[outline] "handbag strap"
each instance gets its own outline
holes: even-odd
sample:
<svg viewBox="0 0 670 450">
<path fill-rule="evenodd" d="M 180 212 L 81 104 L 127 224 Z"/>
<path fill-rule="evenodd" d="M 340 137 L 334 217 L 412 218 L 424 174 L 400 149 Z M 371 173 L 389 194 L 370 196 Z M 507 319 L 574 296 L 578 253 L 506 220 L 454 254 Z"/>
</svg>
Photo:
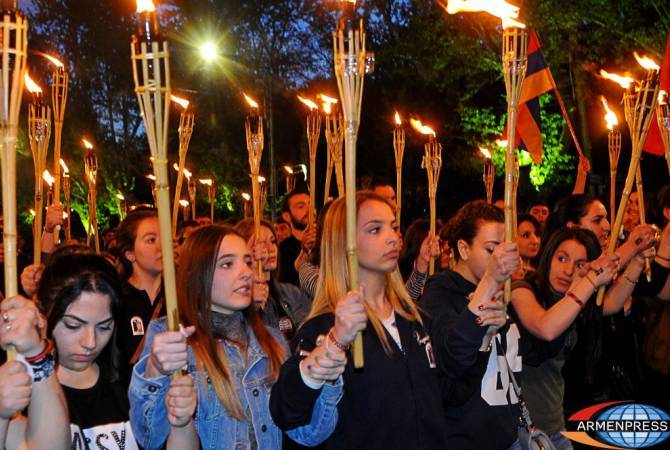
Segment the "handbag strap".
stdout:
<svg viewBox="0 0 670 450">
<path fill-rule="evenodd" d="M 519 400 L 519 405 L 521 412 L 520 423 L 528 429 L 530 429 L 534 426 L 528 409 L 523 398 L 522 391 L 506 358 L 506 352 L 500 353 L 501 344 L 495 336 L 494 339 L 497 354 L 502 356 L 503 363 L 511 381 L 514 390 Z"/>
</svg>

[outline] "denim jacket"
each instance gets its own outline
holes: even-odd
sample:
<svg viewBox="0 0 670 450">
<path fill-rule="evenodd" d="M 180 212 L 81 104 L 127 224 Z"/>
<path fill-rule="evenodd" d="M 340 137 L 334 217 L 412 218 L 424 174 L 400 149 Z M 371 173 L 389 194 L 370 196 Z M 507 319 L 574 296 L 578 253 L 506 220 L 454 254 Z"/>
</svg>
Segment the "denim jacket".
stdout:
<svg viewBox="0 0 670 450">
<path fill-rule="evenodd" d="M 131 425 L 138 443 L 147 450 L 158 449 L 162 447 L 168 438 L 170 427 L 167 417 L 165 400 L 170 381 L 169 375 L 147 380 L 144 375 L 154 336 L 167 330 L 166 317 L 150 323 L 141 357 L 133 371 L 129 392 Z M 229 417 L 222 403 L 218 400 L 214 387 L 206 373 L 198 369 L 192 349 L 188 347 L 188 371 L 193 377 L 197 393 L 197 406 L 195 416 L 195 426 L 203 450 L 212 449 L 222 449 L 241 450 L 250 448 L 248 424 L 245 422 Z M 243 409 L 250 409 L 258 450 L 274 450 L 282 448 L 282 433 L 272 420 L 269 410 L 269 400 L 272 383 L 269 377 L 269 361 L 253 332 L 249 332 L 248 351 L 248 362 L 243 378 L 243 386 L 238 386 L 237 390 Z M 223 341 L 222 344 L 228 356 L 232 371 L 236 369 L 235 364 L 241 364 L 241 355 L 238 348 Z M 276 330 L 270 329 L 270 334 L 284 346 L 284 339 Z"/>
</svg>

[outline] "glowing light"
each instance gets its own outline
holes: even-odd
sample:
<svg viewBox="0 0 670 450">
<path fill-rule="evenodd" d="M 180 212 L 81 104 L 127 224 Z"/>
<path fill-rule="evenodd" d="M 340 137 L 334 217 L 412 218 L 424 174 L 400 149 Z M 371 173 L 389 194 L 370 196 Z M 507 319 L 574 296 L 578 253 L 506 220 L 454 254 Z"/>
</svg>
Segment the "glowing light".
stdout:
<svg viewBox="0 0 670 450">
<path fill-rule="evenodd" d="M 26 88 L 30 93 L 35 94 L 40 94 L 42 93 L 42 89 L 32 80 L 28 73 L 26 71 L 24 79 Z"/>
<path fill-rule="evenodd" d="M 65 174 L 69 174 L 69 169 L 68 167 L 62 158 L 60 160 L 60 164 Z"/>
<path fill-rule="evenodd" d="M 82 138 L 82 143 L 87 150 L 92 150 L 94 147 L 92 143 L 86 139 L 84 138 Z"/>
<path fill-rule="evenodd" d="M 246 193 L 241 193 L 242 198 L 246 201 L 247 201 L 247 202 L 251 200 L 251 196 L 249 194 L 245 192 Z"/>
<path fill-rule="evenodd" d="M 30 210 L 29 208 L 29 211 L 30 215 L 34 217 L 35 216 L 36 216 L 35 210 L 31 208 Z"/>
<path fill-rule="evenodd" d="M 434 130 L 428 126 L 423 124 L 420 120 L 415 119 L 411 118 L 410 121 L 411 126 L 418 132 L 421 134 L 428 135 L 432 135 L 432 137 L 436 137 L 436 134 Z"/>
<path fill-rule="evenodd" d="M 318 107 L 316 103 L 311 100 L 298 95 L 297 98 L 310 109 L 310 111 L 317 109 L 318 109 Z"/>
<path fill-rule="evenodd" d="M 266 182 L 266 178 L 262 176 L 258 176 L 258 182 L 260 183 L 264 183 Z"/>
<path fill-rule="evenodd" d="M 286 165 L 282 167 L 285 170 L 287 174 L 291 175 L 293 174 L 293 170 L 290 166 Z"/>
<path fill-rule="evenodd" d="M 208 186 L 212 186 L 213 184 L 213 180 L 211 179 L 199 179 L 199 182 L 204 185 Z"/>
<path fill-rule="evenodd" d="M 243 93 L 243 95 L 246 101 L 252 109 L 257 109 L 259 108 L 259 104 L 245 93 Z"/>
<path fill-rule="evenodd" d="M 664 90 L 660 90 L 658 96 L 658 101 L 659 105 L 666 105 L 667 103 L 668 97 L 668 93 Z"/>
<path fill-rule="evenodd" d="M 610 73 L 602 69 L 600 71 L 600 75 L 604 78 L 615 82 L 625 89 L 628 89 L 635 80 L 632 78 L 625 76 L 617 75 L 619 74 Z"/>
<path fill-rule="evenodd" d="M 614 127 L 618 125 L 618 119 L 615 113 L 610 109 L 607 101 L 604 96 L 600 96 L 601 103 L 606 111 L 605 117 L 606 125 L 608 130 L 613 130 Z"/>
<path fill-rule="evenodd" d="M 52 56 L 47 54 L 43 54 L 44 57 L 46 58 L 58 68 L 64 68 L 64 64 L 59 60 L 56 58 Z"/>
<path fill-rule="evenodd" d="M 402 125 L 402 121 L 400 116 L 398 112 L 396 110 L 394 117 L 395 124 L 398 126 L 400 126 Z"/>
<path fill-rule="evenodd" d="M 660 70 L 660 66 L 652 59 L 646 56 L 641 56 L 636 52 L 634 52 L 634 56 L 637 61 L 644 69 L 649 70 L 659 71 Z"/>
<path fill-rule="evenodd" d="M 146 174 L 146 178 L 150 180 L 155 182 L 156 180 L 156 179 L 155 175 L 151 174 L 147 175 Z"/>
<path fill-rule="evenodd" d="M 174 95 L 170 96 L 172 102 L 174 102 L 181 106 L 185 111 L 188 107 L 190 103 L 188 100 L 179 97 Z"/>
<path fill-rule="evenodd" d="M 332 105 L 333 105 L 338 103 L 338 99 L 330 97 L 324 94 L 319 94 L 318 96 L 322 101 L 322 107 L 323 111 L 327 114 L 330 114 L 332 111 Z"/>
<path fill-rule="evenodd" d="M 483 156 L 487 159 L 491 159 L 491 154 L 489 149 L 481 147 L 479 147 L 479 149 Z"/>
<path fill-rule="evenodd" d="M 180 206 L 184 207 L 188 207 L 189 205 L 189 201 L 184 199 L 180 199 L 179 202 Z"/>
<path fill-rule="evenodd" d="M 495 141 L 495 144 L 503 148 L 507 148 L 508 144 L 508 140 L 499 139 Z"/>
<path fill-rule="evenodd" d="M 151 12 L 155 12 L 156 8 L 152 0 L 137 0 L 137 13 Z"/>
<path fill-rule="evenodd" d="M 506 2 L 505 0 L 448 0 L 448 4 L 444 7 L 448 14 L 455 14 L 459 12 L 485 12 L 500 18 L 502 21 L 503 28 L 515 27 L 524 29 L 526 25 L 516 20 L 519 16 L 519 7 Z"/>
<path fill-rule="evenodd" d="M 199 52 L 201 57 L 206 63 L 210 63 L 214 61 L 218 58 L 219 54 L 219 50 L 216 43 L 212 41 L 207 41 L 202 44 L 199 48 Z"/>
<path fill-rule="evenodd" d="M 51 187 L 55 181 L 55 179 L 50 173 L 48 170 L 44 170 L 42 177 L 49 187 Z"/>
</svg>

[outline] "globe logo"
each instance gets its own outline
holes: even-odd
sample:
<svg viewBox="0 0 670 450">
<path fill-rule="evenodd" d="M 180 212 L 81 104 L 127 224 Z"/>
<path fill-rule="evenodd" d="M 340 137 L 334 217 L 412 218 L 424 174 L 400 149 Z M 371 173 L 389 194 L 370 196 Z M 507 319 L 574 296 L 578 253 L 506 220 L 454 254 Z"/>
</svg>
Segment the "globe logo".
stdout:
<svg viewBox="0 0 670 450">
<path fill-rule="evenodd" d="M 604 431 L 597 431 L 597 436 L 601 441 L 612 445 L 624 448 L 643 448 L 657 445 L 670 437 L 670 432 L 667 426 L 670 416 L 665 411 L 650 405 L 630 403 L 616 405 L 605 410 L 594 420 L 600 424 L 604 423 Z"/>
</svg>

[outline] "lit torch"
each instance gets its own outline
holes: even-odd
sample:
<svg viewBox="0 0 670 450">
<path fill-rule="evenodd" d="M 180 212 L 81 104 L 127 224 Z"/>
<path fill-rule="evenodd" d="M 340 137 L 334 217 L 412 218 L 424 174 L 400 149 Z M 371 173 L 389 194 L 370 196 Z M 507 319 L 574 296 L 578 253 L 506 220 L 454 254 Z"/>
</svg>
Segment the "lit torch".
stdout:
<svg viewBox="0 0 670 450">
<path fill-rule="evenodd" d="M 605 120 L 608 131 L 608 147 L 610 167 L 610 204 L 611 222 L 614 223 L 616 216 L 615 208 L 616 198 L 616 179 L 618 163 L 621 149 L 621 133 L 618 127 L 618 119 L 615 113 L 610 109 L 607 101 L 603 95 L 600 99 L 606 112 L 605 116 Z"/>
<path fill-rule="evenodd" d="M 33 264 L 39 265 L 41 262 L 41 240 L 43 216 L 43 186 L 42 175 L 46 167 L 46 161 L 51 131 L 51 108 L 42 102 L 42 90 L 26 72 L 25 77 L 26 88 L 32 95 L 32 100 L 29 106 L 28 132 L 30 145 L 34 166 L 35 188 L 34 199 L 34 208 L 36 212 L 35 219 L 33 223 L 33 241 L 34 249 Z"/>
<path fill-rule="evenodd" d="M 396 223 L 399 228 L 401 224 L 401 208 L 402 186 L 402 169 L 406 135 L 405 128 L 403 127 L 401 118 L 397 110 L 394 115 L 393 143 L 396 169 Z"/>
<path fill-rule="evenodd" d="M 154 174 L 149 174 L 144 177 L 149 180 L 154 206 L 155 207 L 157 207 L 158 203 L 157 194 L 156 182 L 156 178 Z"/>
<path fill-rule="evenodd" d="M 120 192 L 116 193 L 116 197 L 118 201 L 118 207 L 120 218 L 122 222 L 125 218 L 127 214 L 127 203 L 124 195 Z"/>
<path fill-rule="evenodd" d="M 96 253 L 100 253 L 99 236 L 97 222 L 97 210 L 96 206 L 97 200 L 97 181 L 98 159 L 97 154 L 92 143 L 86 139 L 82 139 L 85 151 L 84 158 L 85 176 L 88 186 L 88 197 L 89 223 L 87 233 L 87 246 L 90 246 L 90 240 L 93 235 Z"/>
<path fill-rule="evenodd" d="M 199 179 L 199 182 L 207 187 L 208 196 L 210 207 L 210 220 L 212 224 L 214 223 L 215 201 L 216 185 L 212 179 Z"/>
<path fill-rule="evenodd" d="M 293 170 L 292 166 L 285 165 L 283 168 L 285 172 L 286 176 L 286 192 L 288 193 L 292 192 L 295 188 L 296 180 L 296 175 Z"/>
<path fill-rule="evenodd" d="M 184 199 L 180 199 L 179 203 L 182 209 L 182 213 L 183 221 L 185 222 L 189 220 L 189 201 Z"/>
<path fill-rule="evenodd" d="M 322 107 L 325 118 L 325 134 L 327 145 L 327 160 L 326 179 L 324 193 L 324 205 L 329 199 L 333 168 L 335 172 L 338 191 L 338 196 L 341 197 L 345 194 L 343 169 L 342 166 L 342 155 L 344 140 L 343 117 L 337 105 L 339 100 L 322 94 L 319 95 L 322 101 Z"/>
<path fill-rule="evenodd" d="M 182 170 L 184 167 L 194 125 L 194 113 L 189 108 L 190 102 L 177 96 L 171 95 L 171 101 L 181 106 L 182 110 L 180 116 L 180 123 L 178 131 L 179 135 L 179 156 L 178 173 L 174 197 L 172 216 L 172 225 L 173 233 L 176 234 L 178 211 L 178 203 L 181 195 L 184 172 Z"/>
<path fill-rule="evenodd" d="M 665 156 L 669 171 L 670 173 L 670 107 L 668 104 L 668 93 L 663 90 L 659 92 L 658 103 L 656 110 L 658 126 L 664 148 Z"/>
<path fill-rule="evenodd" d="M 259 107 L 258 103 L 247 95 L 243 94 L 250 108 L 249 114 L 245 117 L 245 128 L 252 189 L 254 224 L 254 234 L 256 241 L 260 241 L 260 223 L 262 215 L 260 208 L 260 192 L 259 179 L 260 167 L 264 145 L 264 140 L 263 119 L 259 112 Z M 261 261 L 257 261 L 256 270 L 258 279 L 264 279 L 265 275 Z"/>
<path fill-rule="evenodd" d="M 64 117 L 67 102 L 68 92 L 69 75 L 63 63 L 55 57 L 48 55 L 43 55 L 54 65 L 54 70 L 52 73 L 52 104 L 54 119 L 54 164 L 53 168 L 54 172 L 54 205 L 61 205 L 60 192 L 60 168 L 61 170 L 60 161 L 62 138 L 62 133 Z M 53 234 L 55 243 L 58 243 L 60 227 L 56 227 Z"/>
<path fill-rule="evenodd" d="M 428 136 L 428 140 L 424 146 L 424 155 L 422 163 L 422 167 L 426 169 L 428 181 L 428 190 L 430 209 L 430 234 L 435 237 L 436 229 L 436 195 L 442 163 L 442 158 L 441 154 L 442 148 L 441 144 L 437 141 L 435 131 L 430 127 L 424 124 L 419 120 L 411 118 L 410 121 L 411 126 L 420 134 Z M 430 256 L 429 275 L 433 275 L 435 267 L 434 257 Z"/>
<path fill-rule="evenodd" d="M 244 192 L 240 194 L 243 200 L 243 213 L 244 219 L 248 219 L 250 216 L 250 209 L 251 197 L 248 193 Z"/>
<path fill-rule="evenodd" d="M 321 118 L 317 104 L 310 100 L 298 95 L 298 99 L 309 108 L 306 118 L 306 131 L 309 153 L 310 172 L 309 176 L 310 182 L 310 200 L 308 220 L 308 225 L 312 226 L 315 221 L 316 189 L 316 157 L 321 129 Z"/>
<path fill-rule="evenodd" d="M 42 180 L 46 183 L 48 188 L 47 191 L 46 201 L 46 205 L 49 206 L 53 205 L 54 200 L 53 193 L 53 188 L 55 179 L 47 169 L 45 169 L 42 174 Z"/>
<path fill-rule="evenodd" d="M 61 176 L 61 183 L 63 190 L 65 201 L 65 211 L 67 215 L 66 220 L 66 241 L 71 241 L 71 218 L 70 220 L 71 212 L 70 196 L 71 192 L 71 181 L 70 177 L 69 170 L 63 159 L 60 159 L 60 165 L 62 169 Z"/>
<path fill-rule="evenodd" d="M 480 147 L 479 149 L 484 157 L 483 174 L 483 181 L 485 186 L 487 201 L 488 204 L 492 204 L 493 189 L 494 185 L 495 175 L 495 168 L 490 150 L 486 148 Z"/>
</svg>

